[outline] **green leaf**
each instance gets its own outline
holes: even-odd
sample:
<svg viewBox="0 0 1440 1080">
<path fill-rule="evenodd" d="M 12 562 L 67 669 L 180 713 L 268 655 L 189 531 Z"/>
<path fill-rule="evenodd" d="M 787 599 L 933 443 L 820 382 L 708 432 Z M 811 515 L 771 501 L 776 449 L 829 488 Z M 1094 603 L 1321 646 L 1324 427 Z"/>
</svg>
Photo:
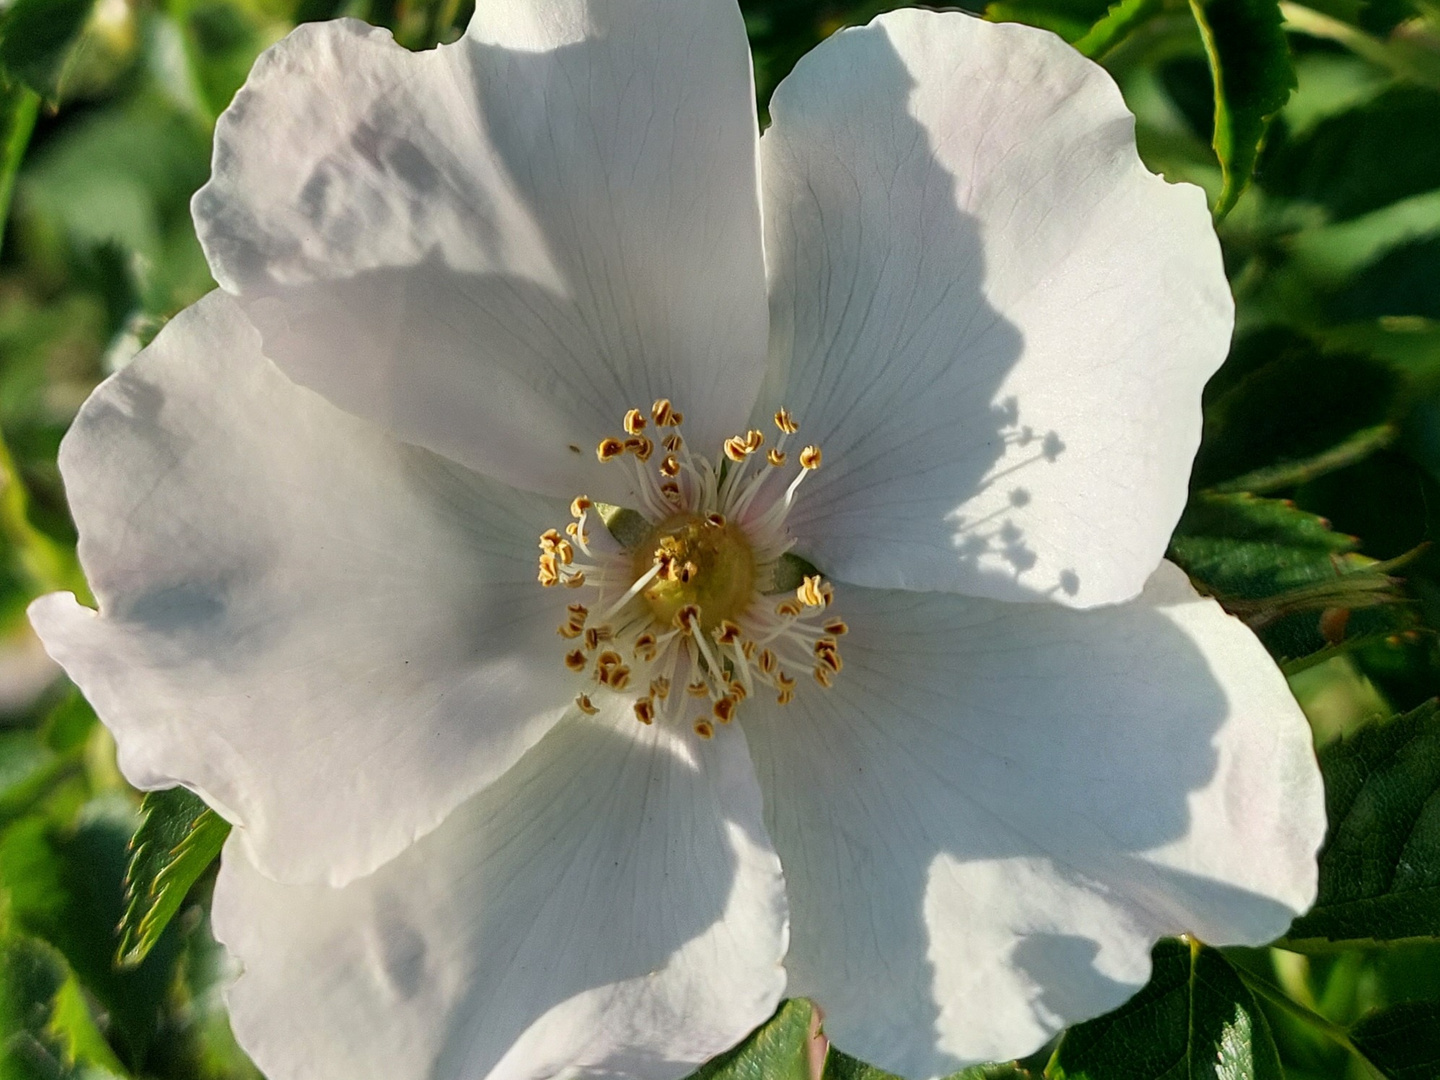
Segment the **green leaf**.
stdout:
<svg viewBox="0 0 1440 1080">
<path fill-rule="evenodd" d="M 1440 187 L 1440 126 L 1434 119 L 1440 112 L 1440 92 L 1422 87 L 1399 85 L 1358 106 L 1323 120 L 1301 138 L 1279 141 L 1267 152 L 1262 183 L 1267 192 L 1320 204 L 1337 220 L 1350 219 Z M 1403 145 L 1405 153 L 1394 151 Z"/>
<path fill-rule="evenodd" d="M 901 1080 L 894 1075 L 869 1065 L 838 1050 L 833 1045 L 829 1048 L 822 1080 Z M 946 1080 L 1034 1080 L 1034 1074 L 1013 1062 L 1008 1063 L 975 1065 L 954 1074 Z"/>
<path fill-rule="evenodd" d="M 43 1077 L 70 1080 L 99 1080 L 103 1077 L 124 1076 L 124 1069 L 105 1039 L 77 980 L 61 954 L 48 944 L 7 929 L 0 933 L 0 1061 L 0 1080 L 39 1080 Z"/>
<path fill-rule="evenodd" d="M 1084 55 L 1096 59 L 1102 58 L 1126 37 L 1163 7 L 1163 0 L 1117 0 L 1099 20 L 1080 38 L 1074 42 L 1075 48 Z"/>
<path fill-rule="evenodd" d="M 130 968 L 140 963 L 150 951 L 194 884 L 220 853 L 231 826 L 207 807 L 200 798 L 180 787 L 146 793 L 141 806 L 143 821 L 130 843 L 130 862 L 125 876 L 126 908 L 119 927 L 120 939 L 116 962 Z"/>
<path fill-rule="evenodd" d="M 1290 501 L 1260 498 L 1246 493 L 1225 494 L 1199 493 L 1191 498 L 1172 538 L 1169 557 L 1212 592 L 1222 596 L 1255 599 L 1271 597 L 1297 587 L 1335 578 L 1346 566 L 1345 557 L 1358 546 L 1354 537 L 1334 532 L 1325 519 L 1298 509 Z"/>
<path fill-rule="evenodd" d="M 1106 1016 L 1073 1027 L 1066 1033 L 1045 1074 L 1056 1080 L 1281 1080 L 1283 1074 L 1269 1026 L 1249 989 L 1221 953 L 1193 941 L 1167 939 L 1157 944 L 1152 955 L 1154 965 L 1150 983 L 1125 1005 Z"/>
<path fill-rule="evenodd" d="M 689 1080 L 810 1080 L 809 1061 L 813 1007 L 806 999 L 790 999 L 783 1002 L 773 1016 L 735 1048 L 709 1062 L 692 1074 Z"/>
<path fill-rule="evenodd" d="M 15 0 L 0 21 L 0 67 L 10 76 L 51 101 L 60 95 L 67 67 L 78 39 L 94 5 L 94 0 Z"/>
<path fill-rule="evenodd" d="M 1199 28 L 1211 74 L 1214 93 L 1214 131 L 1212 144 L 1222 169 L 1223 185 L 1214 210 L 1218 218 L 1229 212 L 1250 181 L 1270 119 L 1284 106 L 1297 82 L 1277 0 L 1190 0 L 1190 7 Z"/>
<path fill-rule="evenodd" d="M 1440 1001 L 1400 1003 L 1367 1016 L 1350 1029 L 1349 1035 L 1354 1046 L 1390 1080 L 1433 1080 L 1440 1075 Z"/>
<path fill-rule="evenodd" d="M 1322 749 L 1319 756 L 1325 780 L 1329 831 L 1319 859 L 1319 893 L 1314 909 L 1294 922 L 1287 937 L 1292 944 L 1317 939 L 1332 941 L 1383 940 L 1440 936 L 1440 716 L 1433 701 L 1401 717 L 1371 725 Z"/>
<path fill-rule="evenodd" d="M 62 828 L 39 816 L 26 817 L 0 835 L 0 882 L 8 895 L 13 922 L 18 932 L 41 938 L 59 950 L 85 989 L 108 1015 L 107 1037 L 125 1063 L 138 1070 L 156 1036 L 162 1008 L 170 990 L 181 943 L 178 934 L 167 934 L 142 965 L 132 970 L 116 970 L 114 960 L 117 944 L 116 925 L 122 913 L 126 847 L 138 824 L 128 798 L 113 794 L 86 803 L 73 828 Z"/>
</svg>

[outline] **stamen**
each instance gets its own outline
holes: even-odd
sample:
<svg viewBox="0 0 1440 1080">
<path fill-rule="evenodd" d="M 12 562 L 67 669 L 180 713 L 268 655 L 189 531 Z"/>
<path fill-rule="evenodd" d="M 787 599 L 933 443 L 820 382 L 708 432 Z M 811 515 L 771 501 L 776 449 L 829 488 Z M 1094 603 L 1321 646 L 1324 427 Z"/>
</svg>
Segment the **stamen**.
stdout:
<svg viewBox="0 0 1440 1080">
<path fill-rule="evenodd" d="M 646 522 L 626 533 L 617 552 L 607 531 L 593 550 L 585 527 L 596 504 L 583 494 L 570 503 L 571 523 L 540 535 L 536 577 L 544 586 L 593 587 L 597 595 L 587 603 L 570 603 L 556 633 L 579 646 L 563 653 L 564 666 L 606 691 L 625 695 L 639 723 L 680 721 L 685 696 L 708 700 L 710 713 L 692 721 L 697 737 L 712 738 L 716 724 L 728 725 L 760 687 L 769 686 L 782 706 L 793 700 L 798 685 L 789 670 L 810 669 L 816 685 L 829 688 L 844 667 L 837 640 L 849 630 L 842 619 L 823 615 L 835 596 L 832 586 L 818 574 L 806 577 L 792 595 L 762 599 L 755 590 L 774 578 L 778 561 L 795 543 L 784 526 L 800 482 L 822 464 L 819 446 L 809 445 L 798 453 L 798 470 L 779 494 L 770 477 L 793 460 L 785 445 L 800 425 L 786 409 L 776 411 L 777 444 L 766 450 L 766 434 L 753 428 L 721 442 L 725 460 L 692 453 L 679 430 L 684 418 L 668 398 L 657 398 L 649 410 L 627 409 L 622 420 L 623 436 L 602 438 L 595 449 L 601 463 L 625 457 L 636 500 L 631 508 Z M 589 693 L 580 693 L 575 704 L 588 716 L 599 711 Z"/>
</svg>

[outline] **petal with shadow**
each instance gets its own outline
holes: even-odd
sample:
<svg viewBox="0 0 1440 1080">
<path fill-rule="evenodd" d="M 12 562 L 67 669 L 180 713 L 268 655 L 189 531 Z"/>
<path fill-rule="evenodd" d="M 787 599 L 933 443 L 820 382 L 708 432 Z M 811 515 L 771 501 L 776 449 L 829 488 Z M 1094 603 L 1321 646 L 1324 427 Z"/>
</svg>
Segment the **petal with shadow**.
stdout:
<svg viewBox="0 0 1440 1080">
<path fill-rule="evenodd" d="M 381 31 L 351 20 L 302 26 L 262 56 L 217 127 L 213 176 L 192 203 L 198 229 L 216 279 L 239 298 L 264 335 L 266 352 L 289 376 L 411 441 L 514 485 L 569 498 L 580 492 L 620 501 L 619 469 L 592 474 L 597 440 L 615 433 L 626 410 L 666 396 L 688 415 L 687 436 L 713 444 L 743 425 L 763 374 L 767 322 L 756 160 L 757 127 L 744 26 L 732 0 L 536 0 L 481 0 L 465 38 L 422 54 L 406 52 Z"/>
<path fill-rule="evenodd" d="M 776 92 L 762 150 L 772 314 L 772 369 L 760 401 L 766 411 L 785 403 L 826 457 L 790 519 L 802 553 L 832 576 L 869 586 L 952 591 L 1004 599 L 1048 598 L 1080 608 L 1134 597 L 1160 560 L 1182 508 L 1201 425 L 1200 389 L 1228 352 L 1233 309 L 1204 195 L 1193 186 L 1171 186 L 1145 169 L 1135 151 L 1133 120 L 1110 76 L 1049 32 L 952 13 L 906 10 L 832 37 L 803 59 Z"/>
<path fill-rule="evenodd" d="M 784 989 L 785 903 L 779 863 L 763 832 L 759 794 L 741 732 L 726 728 L 710 743 L 660 725 L 644 728 L 623 708 L 591 720 L 572 715 L 504 776 L 386 867 L 341 889 L 279 885 L 257 873 L 240 852 L 227 851 L 215 896 L 215 932 L 245 967 L 228 998 L 237 1037 L 272 1080 L 545 1080 L 560 1073 L 675 1080 L 736 1042 L 771 1014 Z"/>
<path fill-rule="evenodd" d="M 191 786 L 236 824 L 257 865 L 278 878 L 341 882 L 383 863 L 512 764 L 570 704 L 556 631 L 565 601 L 535 583 L 536 536 L 566 513 L 563 505 L 502 486 L 428 452 L 403 444 L 292 383 L 259 353 L 259 337 L 229 296 L 218 290 L 175 318 L 147 350 L 90 396 L 61 447 L 60 463 L 80 536 L 79 554 L 99 604 L 98 614 L 62 593 L 36 600 L 30 615 L 48 650 L 80 686 L 116 737 L 122 771 L 137 787 Z"/>
<path fill-rule="evenodd" d="M 826 1011 L 826 1029 L 840 1048 L 911 1079 L 949 1073 L 967 1063 L 1026 1055 L 1063 1027 L 1116 1007 L 1148 979 L 1150 945 L 1161 936 L 1188 931 L 1218 945 L 1273 940 L 1315 896 L 1317 851 L 1325 826 L 1321 785 L 1307 725 L 1273 662 L 1247 628 L 1195 593 L 1179 570 L 1163 563 L 1137 602 L 1091 612 L 933 594 L 846 588 L 836 599 L 852 630 L 844 641 L 845 666 L 829 692 L 803 687 L 788 708 L 748 703 L 744 722 L 766 799 L 767 825 L 785 867 L 793 924 L 789 993 L 813 997 Z"/>
</svg>

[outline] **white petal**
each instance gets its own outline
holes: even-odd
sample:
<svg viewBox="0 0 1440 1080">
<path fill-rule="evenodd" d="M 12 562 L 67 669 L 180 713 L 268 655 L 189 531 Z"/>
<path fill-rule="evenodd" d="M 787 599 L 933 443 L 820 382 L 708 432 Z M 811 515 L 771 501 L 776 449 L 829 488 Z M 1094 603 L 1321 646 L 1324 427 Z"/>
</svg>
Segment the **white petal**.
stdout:
<svg viewBox="0 0 1440 1080">
<path fill-rule="evenodd" d="M 624 411 L 665 395 L 690 417 L 686 435 L 715 443 L 744 424 L 763 373 L 767 322 L 756 160 L 757 127 L 744 26 L 732 0 L 535 0 L 481 0 L 466 39 L 425 53 L 409 54 L 382 32 L 349 20 L 301 27 L 263 56 L 217 127 L 213 177 L 193 201 L 197 225 L 217 280 L 242 301 L 265 335 L 266 351 L 286 373 L 350 411 L 382 422 L 404 438 L 519 486 L 570 497 L 582 488 L 598 498 L 621 479 L 614 468 L 586 483 L 598 438 L 617 433 Z"/>
<path fill-rule="evenodd" d="M 1028 1054 L 1060 1028 L 1116 1007 L 1148 979 L 1150 945 L 1160 936 L 1188 931 L 1208 942 L 1258 944 L 1277 937 L 1313 899 L 1325 810 L 1308 727 L 1275 666 L 1247 628 L 1195 593 L 1178 569 L 1163 563 L 1139 601 L 1094 612 L 896 591 L 841 590 L 836 605 L 852 627 L 844 642 L 845 666 L 831 691 L 802 690 L 789 708 L 747 713 L 745 724 L 765 795 L 769 830 L 785 867 L 793 921 L 789 993 L 817 999 L 838 1047 L 910 1078 L 948 1073 L 965 1063 Z"/>
<path fill-rule="evenodd" d="M 215 930 L 245 969 L 228 998 L 236 1035 L 271 1080 L 546 1080 L 570 1066 L 646 1080 L 672 1080 L 734 1043 L 770 1015 L 784 989 L 785 903 L 778 860 L 764 835 L 758 790 L 740 731 L 723 730 L 708 744 L 689 734 L 640 726 L 626 710 L 613 716 L 564 721 L 512 770 L 390 864 L 342 889 L 277 885 L 227 851 L 215 895 Z"/>
<path fill-rule="evenodd" d="M 762 139 L 774 365 L 761 404 L 787 403 L 826 458 L 790 520 L 804 553 L 830 574 L 871 586 L 951 590 L 1006 599 L 1049 597 L 1081 607 L 1133 597 L 1160 560 L 1182 506 L 1200 431 L 1200 390 L 1228 348 L 1233 310 L 1204 197 L 1196 187 L 1169 185 L 1146 171 L 1134 150 L 1133 120 L 1110 76 L 1052 35 L 1029 27 L 912 10 L 881 17 L 871 27 L 838 33 L 802 61 L 773 97 L 774 124 Z"/>
<path fill-rule="evenodd" d="M 516 760 L 559 716 L 568 700 L 556 631 L 566 600 L 535 584 L 536 536 L 566 513 L 547 499 L 518 493 L 389 437 L 291 383 L 258 353 L 258 337 L 228 296 L 217 291 L 174 319 L 147 351 L 94 392 L 65 439 L 59 459 L 80 533 L 80 556 L 100 605 L 98 614 L 61 593 L 39 599 L 30 612 L 47 649 L 79 684 L 117 738 L 122 770 L 140 788 L 189 785 L 237 824 L 260 867 L 284 879 L 343 881 L 377 867 Z"/>
</svg>

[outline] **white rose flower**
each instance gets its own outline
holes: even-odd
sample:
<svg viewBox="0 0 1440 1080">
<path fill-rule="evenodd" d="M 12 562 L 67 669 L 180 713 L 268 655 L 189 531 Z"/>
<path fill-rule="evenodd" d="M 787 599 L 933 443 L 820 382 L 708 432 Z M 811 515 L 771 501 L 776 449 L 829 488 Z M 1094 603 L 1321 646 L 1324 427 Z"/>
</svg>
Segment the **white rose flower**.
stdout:
<svg viewBox="0 0 1440 1080">
<path fill-rule="evenodd" d="M 759 138 L 744 28 L 734 0 L 482 0 L 463 40 L 416 55 L 354 20 L 303 26 L 264 55 L 217 128 L 213 176 L 193 205 L 218 290 L 181 315 L 83 407 L 60 455 L 99 612 L 57 593 L 31 608 L 37 630 L 116 735 L 123 772 L 138 787 L 189 786 L 234 823 L 215 893 L 214 928 L 244 968 L 229 997 L 237 1037 L 273 1080 L 528 1080 L 573 1071 L 672 1079 L 740 1040 L 787 994 L 814 998 L 843 1049 L 911 1078 L 1032 1051 L 1062 1026 L 1114 1008 L 1146 981 L 1153 941 L 1183 931 L 1215 943 L 1264 943 L 1312 901 L 1324 813 L 1307 727 L 1281 676 L 1252 635 L 1162 560 L 1200 434 L 1200 388 L 1226 354 L 1233 311 L 1202 193 L 1146 172 L 1110 77 L 1046 32 L 953 14 L 900 11 L 821 44 L 775 92 L 772 127 Z"/>
</svg>

